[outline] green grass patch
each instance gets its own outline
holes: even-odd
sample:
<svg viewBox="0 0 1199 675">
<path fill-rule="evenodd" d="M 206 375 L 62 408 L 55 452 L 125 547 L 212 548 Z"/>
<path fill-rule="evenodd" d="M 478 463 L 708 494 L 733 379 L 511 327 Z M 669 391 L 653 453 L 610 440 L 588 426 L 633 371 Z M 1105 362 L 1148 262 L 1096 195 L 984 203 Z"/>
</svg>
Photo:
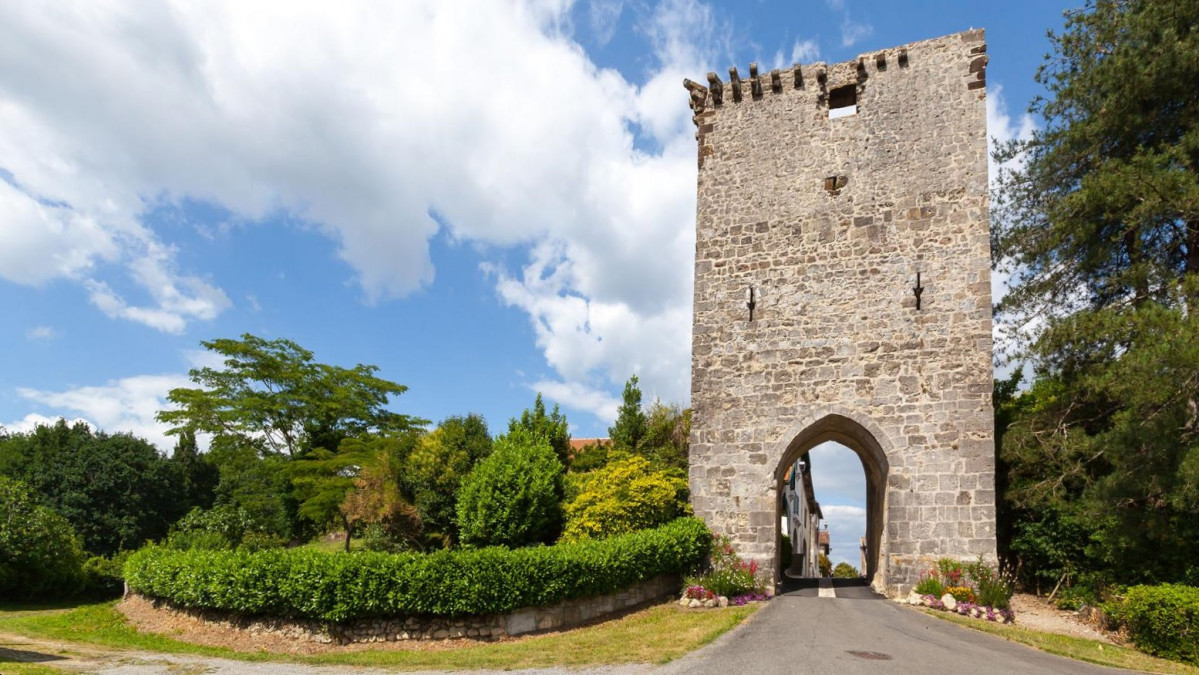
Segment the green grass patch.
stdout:
<svg viewBox="0 0 1199 675">
<path fill-rule="evenodd" d="M 60 675 L 63 671 L 48 666 L 9 660 L 5 657 L 3 653 L 0 653 L 0 674 L 5 675 Z"/>
<path fill-rule="evenodd" d="M 137 632 L 115 608 L 115 601 L 78 605 L 72 609 L 52 609 L 40 611 L 14 611 L 0 610 L 0 631 L 44 639 L 122 649 L 132 649 L 168 653 L 190 654 L 247 660 L 263 660 L 264 654 L 242 653 L 227 649 L 196 645 L 156 634 Z"/>
<path fill-rule="evenodd" d="M 618 619 L 566 631 L 492 643 L 455 642 L 438 649 L 407 650 L 400 648 L 378 649 L 300 656 L 238 651 L 192 644 L 176 638 L 136 631 L 115 608 L 114 602 L 84 604 L 68 610 L 57 608 L 38 610 L 0 611 L 0 631 L 36 638 L 121 649 L 258 661 L 302 662 L 323 665 L 347 665 L 401 669 L 442 669 L 572 667 L 609 664 L 669 662 L 708 643 L 745 620 L 759 608 L 760 604 L 707 610 L 686 610 L 672 603 L 653 606 Z M 55 670 L 14 671 L 36 675 Z M 0 674 L 9 675 L 9 670 L 0 667 Z"/>
<path fill-rule="evenodd" d="M 1016 625 L 1007 625 L 963 617 L 955 614 L 938 611 L 923 610 L 926 614 L 964 627 L 991 634 L 1053 654 L 1105 666 L 1136 671 L 1174 675 L 1199 675 L 1199 669 L 1185 664 L 1154 657 L 1134 649 L 1077 637 L 1036 631 Z"/>
</svg>

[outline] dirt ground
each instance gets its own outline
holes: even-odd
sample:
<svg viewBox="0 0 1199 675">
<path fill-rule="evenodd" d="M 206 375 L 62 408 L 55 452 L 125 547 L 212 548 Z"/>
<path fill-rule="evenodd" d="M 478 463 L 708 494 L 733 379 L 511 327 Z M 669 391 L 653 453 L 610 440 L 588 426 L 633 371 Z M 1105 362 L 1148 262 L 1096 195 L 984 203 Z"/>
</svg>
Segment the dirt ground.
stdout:
<svg viewBox="0 0 1199 675">
<path fill-rule="evenodd" d="M 1011 605 L 1016 614 L 1016 625 L 1034 630 L 1114 643 L 1112 635 L 1101 630 L 1085 621 L 1077 612 L 1057 609 L 1037 596 L 1029 594 L 1017 593 L 1012 597 Z"/>
</svg>

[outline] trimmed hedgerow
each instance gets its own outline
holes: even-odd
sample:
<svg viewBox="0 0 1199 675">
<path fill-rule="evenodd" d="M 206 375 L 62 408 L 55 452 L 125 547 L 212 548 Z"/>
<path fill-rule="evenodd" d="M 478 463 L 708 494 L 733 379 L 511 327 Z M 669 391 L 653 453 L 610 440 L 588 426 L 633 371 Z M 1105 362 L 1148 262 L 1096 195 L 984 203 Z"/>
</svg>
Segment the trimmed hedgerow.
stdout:
<svg viewBox="0 0 1199 675">
<path fill-rule="evenodd" d="M 1125 623 L 1133 641 L 1140 649 L 1154 655 L 1199 665 L 1199 588 L 1180 585 L 1165 584 L 1154 586 L 1141 585 L 1128 589 L 1125 600 L 1116 612 Z"/>
<path fill-rule="evenodd" d="M 415 614 L 451 616 L 492 614 L 614 592 L 662 574 L 688 572 L 699 566 L 711 543 L 711 533 L 700 520 L 685 517 L 658 528 L 597 541 L 509 550 L 504 548 L 464 549 L 423 554 L 352 553 L 332 554 L 309 550 L 225 551 L 179 551 L 150 546 L 130 556 L 124 576 L 131 590 L 187 607 L 224 610 L 243 614 L 339 621 Z"/>
</svg>

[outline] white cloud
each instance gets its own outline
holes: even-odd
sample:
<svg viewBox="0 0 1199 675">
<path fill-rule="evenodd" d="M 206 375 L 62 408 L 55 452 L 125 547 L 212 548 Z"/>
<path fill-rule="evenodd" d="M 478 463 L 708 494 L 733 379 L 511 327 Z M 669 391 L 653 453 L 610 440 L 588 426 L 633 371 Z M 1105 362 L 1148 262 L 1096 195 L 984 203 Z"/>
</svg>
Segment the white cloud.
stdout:
<svg viewBox="0 0 1199 675">
<path fill-rule="evenodd" d="M 613 37 L 623 9 L 623 0 L 589 0 L 588 6 L 590 25 L 597 42 L 602 45 L 608 43 Z"/>
<path fill-rule="evenodd" d="M 34 413 L 29 413 L 19 420 L 5 424 L 0 424 L 0 431 L 11 433 L 29 433 L 35 431 L 38 426 L 54 426 L 62 417 L 49 417 Z M 87 420 L 80 418 L 74 418 L 76 419 L 66 420 L 68 424 L 73 425 L 80 422 L 92 426 Z"/>
<path fill-rule="evenodd" d="M 1002 174 L 1011 171 L 1018 171 L 1023 168 L 1025 157 L 1018 156 L 1002 164 L 996 162 L 994 154 L 997 149 L 1014 140 L 1028 140 L 1037 128 L 1030 114 L 1025 113 L 1017 120 L 1013 120 L 1003 95 L 1003 85 L 995 84 L 989 88 L 986 104 L 989 178 L 991 189 L 995 189 Z M 1023 364 L 1013 358 L 1041 327 L 1043 322 L 1022 323 L 1020 318 L 1000 315 L 993 323 L 993 337 L 997 359 L 995 377 L 1004 379 Z M 991 273 L 992 302 L 998 304 L 1008 291 L 1008 285 L 1014 270 L 1007 264 L 994 268 Z"/>
<path fill-rule="evenodd" d="M 866 512 L 863 507 L 848 505 L 822 504 L 821 509 L 830 533 L 830 559 L 834 566 L 840 562 L 846 562 L 860 570 L 860 538 L 865 536 Z"/>
<path fill-rule="evenodd" d="M 1 222 L 31 225 L 0 228 L 0 277 L 26 285 L 63 277 L 82 284 L 100 312 L 174 334 L 223 312 L 232 303 L 205 270 L 180 270 L 175 249 L 142 220 L 147 209 L 191 199 L 217 203 L 240 228 L 283 212 L 331 237 L 368 303 L 404 296 L 435 281 L 428 241 L 443 221 L 456 239 L 503 247 L 531 244 L 554 251 L 552 284 L 530 275 L 542 261 L 494 275 L 503 300 L 529 313 L 548 361 L 564 384 L 605 390 L 638 371 L 648 390 L 684 403 L 688 393 L 691 268 L 694 231 L 695 145 L 682 79 L 707 72 L 729 39 L 710 7 L 696 0 L 664 0 L 643 27 L 655 55 L 641 85 L 594 64 L 567 33 L 571 1 L 427 0 L 346 7 L 319 2 L 159 4 L 149 8 L 114 0 L 101 4 L 0 4 L 0 166 L 13 183 L 0 183 Z M 582 312 L 591 332 L 578 331 L 574 321 Z"/>
<path fill-rule="evenodd" d="M 58 336 L 58 332 L 53 327 L 45 325 L 40 325 L 27 330 L 26 335 L 27 339 L 31 340 L 48 341 Z"/>
<path fill-rule="evenodd" d="M 546 381 L 542 380 L 533 384 L 530 388 L 543 394 L 550 399 L 572 408 L 589 412 L 601 420 L 611 423 L 616 419 L 621 400 L 605 391 L 593 388 L 579 382 L 568 382 Z"/>
<path fill-rule="evenodd" d="M 791 51 L 791 59 L 792 63 L 803 63 L 817 60 L 820 56 L 820 51 L 817 43 L 811 39 L 801 41 L 797 39 L 794 44 Z"/>
<path fill-rule="evenodd" d="M 93 427 L 112 433 L 129 432 L 154 444 L 166 454 L 174 448 L 174 439 L 164 434 L 169 427 L 153 419 L 158 411 L 167 408 L 166 395 L 172 388 L 190 386 L 190 382 L 185 375 L 164 374 L 134 376 L 111 381 L 102 386 L 82 386 L 54 392 L 23 388 L 17 388 L 18 395 L 29 402 L 63 413 L 73 414 Z M 13 431 L 29 431 L 37 424 L 53 424 L 57 419 L 37 414 L 28 414 L 24 419 L 4 426 Z"/>
<path fill-rule="evenodd" d="M 860 23 L 851 20 L 847 14 L 843 20 L 841 27 L 842 46 L 847 47 L 852 46 L 861 40 L 870 37 L 873 33 L 873 25 Z"/>
</svg>

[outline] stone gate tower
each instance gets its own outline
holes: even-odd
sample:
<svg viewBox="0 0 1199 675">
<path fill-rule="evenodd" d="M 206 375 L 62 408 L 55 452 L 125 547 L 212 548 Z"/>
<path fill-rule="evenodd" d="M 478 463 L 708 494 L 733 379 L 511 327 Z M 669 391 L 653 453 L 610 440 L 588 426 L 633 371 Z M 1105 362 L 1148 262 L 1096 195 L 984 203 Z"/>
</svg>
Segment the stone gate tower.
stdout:
<svg viewBox="0 0 1199 675">
<path fill-rule="evenodd" d="M 687 81 L 698 130 L 699 161 L 693 335 L 691 487 L 695 513 L 732 539 L 741 555 L 778 574 L 781 478 L 789 465 L 821 441 L 836 440 L 859 454 L 867 480 L 867 574 L 878 591 L 904 594 L 938 557 L 995 559 L 995 515 L 985 77 L 986 49 L 981 29 L 876 52 L 836 65 L 814 64 L 761 74 L 753 63 L 746 78 L 731 68 L 729 83 L 710 73 L 707 86 Z"/>
</svg>

